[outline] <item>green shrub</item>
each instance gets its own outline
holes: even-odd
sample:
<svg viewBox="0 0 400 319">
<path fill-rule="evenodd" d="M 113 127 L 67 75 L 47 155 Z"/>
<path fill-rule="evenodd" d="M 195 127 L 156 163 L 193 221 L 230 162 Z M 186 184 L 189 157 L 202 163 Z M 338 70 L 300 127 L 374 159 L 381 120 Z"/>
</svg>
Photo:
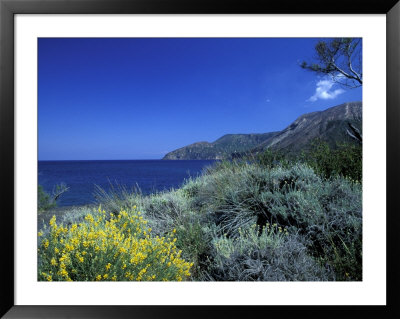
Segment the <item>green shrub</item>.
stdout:
<svg viewBox="0 0 400 319">
<path fill-rule="evenodd" d="M 191 200 L 186 197 L 188 195 L 182 190 L 150 195 L 142 199 L 141 208 L 145 217 L 156 234 L 163 236 L 170 234 L 173 229 L 176 229 L 177 246 L 182 252 L 182 256 L 186 259 L 191 260 L 194 264 L 192 271 L 194 278 L 198 275 L 207 251 L 209 243 L 208 235 L 206 231 L 207 227 L 207 222 L 204 215 L 199 212 L 191 212 L 192 204 Z"/>
<path fill-rule="evenodd" d="M 44 188 L 40 185 L 38 185 L 38 213 L 42 213 L 56 206 L 56 202 L 51 198 L 50 194 L 49 194 L 42 189 Z"/>
<path fill-rule="evenodd" d="M 346 177 L 356 181 L 362 181 L 362 146 L 360 145 L 342 143 L 337 145 L 336 148 L 331 148 L 328 143 L 320 140 L 315 140 L 312 144 L 310 150 L 303 154 L 303 160 L 309 165 L 318 173 L 327 178 L 338 175 Z"/>
<path fill-rule="evenodd" d="M 190 205 L 187 199 L 183 196 L 182 192 L 175 191 L 166 192 L 157 194 L 153 194 L 143 198 L 141 205 L 141 208 L 155 233 L 162 235 L 170 232 L 173 228 L 177 228 L 178 226 L 183 224 L 190 214 Z"/>
<path fill-rule="evenodd" d="M 220 226 L 222 231 L 232 236 L 237 236 L 237 229 L 254 223 L 259 218 L 260 220 L 264 218 L 264 213 L 262 209 L 262 204 L 260 200 L 260 195 L 265 185 L 267 170 L 255 165 L 244 163 L 233 163 L 224 169 L 220 169 L 204 177 L 205 182 L 199 193 L 199 197 L 205 204 L 207 213 L 215 224 Z"/>
<path fill-rule="evenodd" d="M 60 183 L 62 184 L 59 184 L 54 187 L 51 195 L 44 191 L 43 187 L 40 185 L 38 185 L 38 212 L 39 214 L 44 212 L 50 209 L 55 207 L 58 199 L 64 192 L 68 191 L 69 187 L 67 187 L 64 183 Z"/>
<path fill-rule="evenodd" d="M 210 245 L 210 237 L 208 232 L 208 228 L 204 226 L 205 224 L 200 222 L 196 217 L 191 220 L 188 218 L 179 225 L 176 229 L 176 236 L 177 240 L 176 245 L 178 249 L 182 250 L 182 257 L 187 260 L 191 260 L 194 264 L 192 270 L 193 278 L 198 277 L 203 270 L 204 264 L 207 259 L 209 251 Z"/>
<path fill-rule="evenodd" d="M 291 153 L 285 153 L 278 151 L 268 149 L 256 157 L 256 163 L 269 169 L 279 166 L 284 168 L 288 168 L 298 162 L 304 163 L 310 166 L 318 174 L 326 178 L 338 176 L 343 176 L 355 181 L 362 182 L 362 145 L 358 144 L 342 143 L 337 144 L 335 147 L 331 147 L 327 142 L 319 139 L 314 139 L 308 149 L 303 150 L 301 154 Z"/>
<path fill-rule="evenodd" d="M 256 161 L 258 164 L 269 169 L 278 166 L 284 167 L 288 167 L 291 163 L 291 159 L 289 155 L 282 153 L 284 152 L 277 151 L 273 151 L 269 149 L 267 149 L 262 153 L 257 156 Z"/>
<path fill-rule="evenodd" d="M 235 239 L 224 236 L 214 238 L 212 251 L 213 257 L 211 264 L 208 269 L 208 280 L 233 281 L 307 281 L 330 280 L 334 279 L 334 274 L 323 268 L 311 257 L 307 255 L 307 248 L 303 243 L 301 237 L 295 234 L 289 234 L 287 230 L 275 225 L 268 224 L 262 230 L 255 224 L 244 229 L 239 229 L 239 236 Z"/>
</svg>

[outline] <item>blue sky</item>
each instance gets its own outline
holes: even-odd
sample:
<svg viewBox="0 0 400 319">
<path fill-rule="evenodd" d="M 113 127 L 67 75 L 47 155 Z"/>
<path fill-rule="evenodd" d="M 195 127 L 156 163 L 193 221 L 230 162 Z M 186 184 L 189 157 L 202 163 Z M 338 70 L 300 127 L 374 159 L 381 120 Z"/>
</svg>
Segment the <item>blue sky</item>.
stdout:
<svg viewBox="0 0 400 319">
<path fill-rule="evenodd" d="M 155 38 L 97 39 L 40 38 L 38 64 L 38 142 L 39 160 L 108 159 L 160 159 L 168 152 L 194 142 L 205 141 L 211 142 L 228 133 L 261 133 L 282 130 L 302 114 L 328 108 L 345 102 L 362 100 L 362 88 L 346 89 L 299 67 L 301 60 L 311 61 L 314 56 L 314 46 L 319 39 L 303 38 L 244 38 L 240 39 L 202 38 L 159 39 Z"/>
</svg>

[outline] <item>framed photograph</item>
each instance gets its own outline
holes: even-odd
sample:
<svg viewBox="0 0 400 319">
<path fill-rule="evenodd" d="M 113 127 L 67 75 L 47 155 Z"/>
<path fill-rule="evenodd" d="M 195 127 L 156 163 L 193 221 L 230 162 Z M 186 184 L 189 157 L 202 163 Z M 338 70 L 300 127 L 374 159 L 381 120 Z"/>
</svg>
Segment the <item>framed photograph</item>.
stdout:
<svg viewBox="0 0 400 319">
<path fill-rule="evenodd" d="M 400 6 L 396 1 L 341 1 L 333 3 L 296 2 L 274 3 L 245 2 L 169 1 L 0 1 L 1 35 L 1 85 L 0 98 L 1 160 L 4 200 L 1 315 L 6 318 L 75 317 L 123 318 L 128 317 L 246 316 L 250 314 L 344 317 L 372 314 L 386 319 L 400 315 L 395 292 L 398 283 L 396 267 L 396 184 L 398 163 Z"/>
</svg>

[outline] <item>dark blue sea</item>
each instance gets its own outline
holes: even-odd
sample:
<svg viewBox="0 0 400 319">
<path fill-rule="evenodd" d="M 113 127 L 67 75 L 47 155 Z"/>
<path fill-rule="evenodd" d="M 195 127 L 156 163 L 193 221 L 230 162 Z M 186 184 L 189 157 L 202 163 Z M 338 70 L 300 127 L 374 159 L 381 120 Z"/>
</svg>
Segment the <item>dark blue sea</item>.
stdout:
<svg viewBox="0 0 400 319">
<path fill-rule="evenodd" d="M 108 191 L 113 187 L 118 190 L 122 186 L 129 191 L 138 188 L 146 195 L 151 193 L 180 187 L 186 178 L 199 176 L 206 166 L 212 165 L 215 161 L 209 160 L 109 160 L 106 161 L 101 160 L 97 161 L 38 161 L 38 182 L 43 187 L 46 192 L 51 193 L 55 185 L 63 183 L 70 189 L 57 200 L 58 206 L 67 206 L 91 204 L 95 203 L 95 184 Z"/>
</svg>

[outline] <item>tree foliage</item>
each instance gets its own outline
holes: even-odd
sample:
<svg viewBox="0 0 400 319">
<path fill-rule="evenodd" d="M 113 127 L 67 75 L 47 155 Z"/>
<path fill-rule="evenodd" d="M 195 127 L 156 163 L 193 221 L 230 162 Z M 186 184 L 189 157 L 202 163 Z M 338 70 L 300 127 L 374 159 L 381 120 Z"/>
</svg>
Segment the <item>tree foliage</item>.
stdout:
<svg viewBox="0 0 400 319">
<path fill-rule="evenodd" d="M 324 41 L 319 41 L 315 46 L 316 55 L 315 59 L 316 61 L 310 63 L 305 61 L 302 62 L 300 66 L 305 69 L 321 74 L 330 76 L 333 81 L 343 86 L 354 88 L 362 86 L 363 81 L 362 66 L 362 38 L 335 38 L 335 39 Z"/>
<path fill-rule="evenodd" d="M 42 186 L 40 185 L 38 185 L 38 213 L 40 213 L 44 212 L 49 209 L 55 207 L 56 205 L 55 201 L 53 201 L 51 197 L 48 193 L 44 191 Z"/>
</svg>

